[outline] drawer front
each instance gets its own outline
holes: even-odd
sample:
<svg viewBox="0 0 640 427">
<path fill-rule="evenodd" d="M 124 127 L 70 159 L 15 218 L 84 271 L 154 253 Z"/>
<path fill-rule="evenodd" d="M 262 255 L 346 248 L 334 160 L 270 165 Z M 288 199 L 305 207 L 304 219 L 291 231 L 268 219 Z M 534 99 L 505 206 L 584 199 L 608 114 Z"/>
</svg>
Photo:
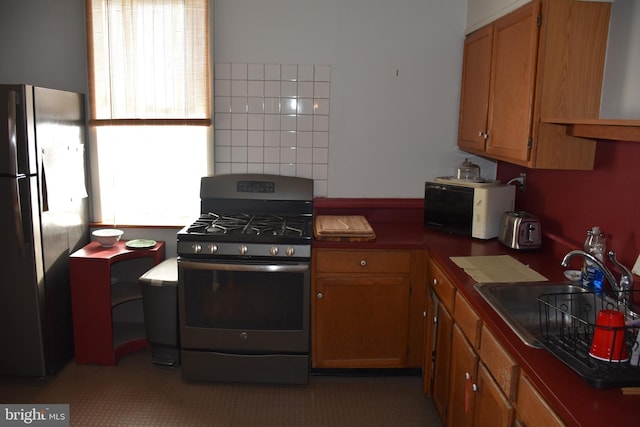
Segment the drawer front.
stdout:
<svg viewBox="0 0 640 427">
<path fill-rule="evenodd" d="M 455 298 L 454 315 L 455 321 L 462 330 L 471 344 L 476 348 L 479 348 L 480 338 L 480 333 L 482 322 L 478 316 L 466 300 L 460 293 L 456 293 Z"/>
<path fill-rule="evenodd" d="M 519 367 L 516 363 L 500 344 L 486 326 L 482 328 L 480 347 L 480 355 L 483 362 L 487 367 L 505 394 L 510 400 L 515 401 L 517 392 L 517 386 L 519 378 Z"/>
<path fill-rule="evenodd" d="M 375 250 L 366 251 L 354 250 L 318 250 L 315 260 L 315 271 L 326 273 L 409 273 L 411 270 L 411 251 Z"/>
<path fill-rule="evenodd" d="M 444 274 L 440 269 L 438 265 L 431 260 L 429 263 L 429 271 L 430 285 L 434 291 L 435 291 L 443 305 L 453 314 L 455 292 L 455 287 Z"/>
</svg>

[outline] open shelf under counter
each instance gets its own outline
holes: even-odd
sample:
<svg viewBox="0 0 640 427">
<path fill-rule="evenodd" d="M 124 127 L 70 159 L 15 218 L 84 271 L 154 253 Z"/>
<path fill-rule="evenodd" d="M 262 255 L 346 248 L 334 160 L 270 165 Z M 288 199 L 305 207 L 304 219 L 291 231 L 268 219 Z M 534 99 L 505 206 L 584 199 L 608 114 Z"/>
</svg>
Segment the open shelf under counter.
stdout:
<svg viewBox="0 0 640 427">
<path fill-rule="evenodd" d="M 148 347 L 145 333 L 142 296 L 139 277 L 165 259 L 165 242 L 159 240 L 153 247 L 137 249 L 128 248 L 125 241 L 117 242 L 115 246 L 108 248 L 103 247 L 94 241 L 69 256 L 75 354 L 76 364 L 99 364 L 109 366 L 115 366 L 119 358 L 129 353 Z"/>
<path fill-rule="evenodd" d="M 573 136 L 594 139 L 640 142 L 640 120 L 614 119 L 564 119 L 544 118 L 540 121 L 547 123 L 559 124 L 567 126 L 567 134 Z"/>
</svg>

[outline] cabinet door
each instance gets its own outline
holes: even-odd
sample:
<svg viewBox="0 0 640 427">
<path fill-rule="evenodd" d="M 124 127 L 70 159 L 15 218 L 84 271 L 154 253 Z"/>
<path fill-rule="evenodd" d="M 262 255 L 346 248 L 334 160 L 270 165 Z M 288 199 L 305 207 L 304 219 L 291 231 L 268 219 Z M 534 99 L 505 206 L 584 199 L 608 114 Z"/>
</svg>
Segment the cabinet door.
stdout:
<svg viewBox="0 0 640 427">
<path fill-rule="evenodd" d="M 473 419 L 473 426 L 481 427 L 485 426 L 502 427 L 508 427 L 513 425 L 515 411 L 509 400 L 505 396 L 486 368 L 483 363 L 480 362 L 477 376 L 475 405 Z"/>
<path fill-rule="evenodd" d="M 472 387 L 477 381 L 476 377 L 479 358 L 474 348 L 467 340 L 459 327 L 456 324 L 453 328 L 451 351 L 450 389 L 447 422 L 447 427 L 468 427 L 472 426 L 475 397 Z"/>
<path fill-rule="evenodd" d="M 459 135 L 458 144 L 462 149 L 480 152 L 484 152 L 487 133 L 487 116 L 488 112 L 493 32 L 493 26 L 489 25 L 471 34 L 465 39 L 464 46 L 459 125 Z"/>
<path fill-rule="evenodd" d="M 316 309 L 314 347 L 314 367 L 355 367 L 359 368 L 376 367 L 405 367 L 408 346 L 410 282 L 409 276 L 379 276 L 375 277 L 361 276 L 325 277 L 316 279 Z"/>
<path fill-rule="evenodd" d="M 453 319 L 451 315 L 435 296 L 434 298 L 437 315 L 436 337 L 434 354 L 433 387 L 433 401 L 437 411 L 442 420 L 446 420 L 450 377 L 451 345 L 453 325 Z"/>
<path fill-rule="evenodd" d="M 517 417 L 516 424 L 528 427 L 560 427 L 565 425 L 559 417 L 548 404 L 525 375 L 521 375 L 518 388 L 517 409 Z"/>
<path fill-rule="evenodd" d="M 494 25 L 491 79 L 489 100 L 488 123 L 489 134 L 485 151 L 493 157 L 524 162 L 529 161 L 534 103 L 534 93 L 538 44 L 538 19 L 540 4 L 537 0 L 496 21 Z"/>
<path fill-rule="evenodd" d="M 422 371 L 423 377 L 423 390 L 426 395 L 431 395 L 432 391 L 431 389 L 433 376 L 433 364 L 435 345 L 436 332 L 435 328 L 436 324 L 436 318 L 435 303 L 431 291 L 427 291 L 425 297 L 425 323 L 424 346 Z"/>
</svg>

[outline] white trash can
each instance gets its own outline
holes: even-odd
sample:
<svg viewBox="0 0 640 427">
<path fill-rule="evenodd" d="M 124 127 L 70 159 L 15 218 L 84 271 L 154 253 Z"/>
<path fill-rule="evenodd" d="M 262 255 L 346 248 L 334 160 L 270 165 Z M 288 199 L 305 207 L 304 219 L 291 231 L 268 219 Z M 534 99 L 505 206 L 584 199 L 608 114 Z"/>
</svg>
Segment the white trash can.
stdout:
<svg viewBox="0 0 640 427">
<path fill-rule="evenodd" d="M 180 360 L 178 322 L 178 294 L 177 289 L 178 279 L 177 258 L 173 257 L 166 260 L 155 266 L 140 277 L 139 281 L 142 288 L 142 293 L 145 329 L 147 340 L 151 346 L 152 354 L 152 362 L 157 365 L 172 367 L 179 365 Z"/>
</svg>

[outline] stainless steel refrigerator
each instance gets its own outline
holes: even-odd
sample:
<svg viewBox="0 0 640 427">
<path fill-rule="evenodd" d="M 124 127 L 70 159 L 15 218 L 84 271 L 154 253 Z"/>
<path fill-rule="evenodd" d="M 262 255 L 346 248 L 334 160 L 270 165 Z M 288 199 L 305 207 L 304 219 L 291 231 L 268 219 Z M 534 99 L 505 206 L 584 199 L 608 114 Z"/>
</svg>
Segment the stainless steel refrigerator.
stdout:
<svg viewBox="0 0 640 427">
<path fill-rule="evenodd" d="M 68 259 L 69 254 L 88 243 L 89 239 L 84 145 L 85 141 L 84 95 L 26 85 L 0 85 L 0 375 L 44 376 L 57 372 L 73 357 L 73 334 L 71 310 Z"/>
</svg>

